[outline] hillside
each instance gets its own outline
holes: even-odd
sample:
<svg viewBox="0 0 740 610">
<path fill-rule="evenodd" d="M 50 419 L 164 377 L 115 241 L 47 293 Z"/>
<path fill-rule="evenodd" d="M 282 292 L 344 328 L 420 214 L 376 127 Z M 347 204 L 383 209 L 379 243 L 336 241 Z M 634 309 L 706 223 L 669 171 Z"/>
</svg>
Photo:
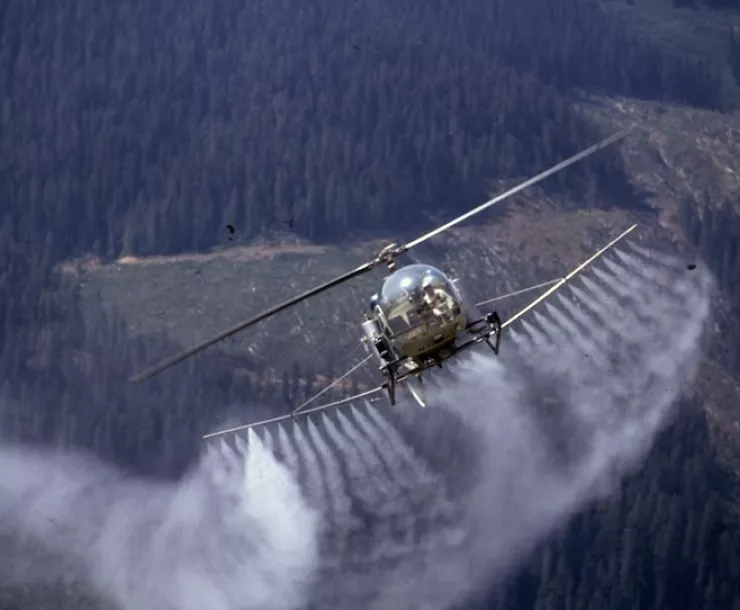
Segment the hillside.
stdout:
<svg viewBox="0 0 740 610">
<path fill-rule="evenodd" d="M 696 251 L 679 216 L 679 203 L 700 209 L 704 204 L 735 200 L 740 184 L 734 159 L 740 151 L 740 120 L 706 111 L 629 99 L 599 100 L 581 103 L 584 111 L 607 129 L 636 123 L 641 129 L 620 148 L 631 180 L 642 201 L 642 211 L 633 212 L 596 200 L 583 209 L 562 212 L 563 203 L 536 188 L 485 214 L 483 222 L 457 228 L 413 252 L 413 259 L 431 263 L 460 278 L 476 302 L 563 275 L 633 221 L 640 223 L 639 242 L 662 249 L 683 251 L 690 261 Z M 178 345 L 186 346 L 202 340 L 276 303 L 340 274 L 364 262 L 382 247 L 384 240 L 356 240 L 330 245 L 308 245 L 300 238 L 285 236 L 276 245 L 224 246 L 210 254 L 123 258 L 109 263 L 90 259 L 65 263 L 62 268 L 67 280 L 80 287 L 83 306 L 89 312 L 99 307 L 122 314 L 133 336 L 163 332 Z M 265 367 L 276 382 L 297 370 L 320 386 L 348 369 L 360 356 L 358 323 L 370 294 L 377 291 L 383 272 L 377 271 L 278 315 L 214 348 L 236 358 L 235 375 L 251 375 Z M 740 460 L 740 395 L 736 362 L 726 354 L 736 352 L 739 344 L 725 333 L 736 324 L 729 316 L 728 296 L 718 302 L 720 317 L 706 369 L 707 408 L 718 434 L 729 441 L 721 445 Z M 522 295 L 496 304 L 504 316 L 525 304 L 532 295 Z M 375 379 L 369 370 L 357 374 L 362 388 Z M 419 220 L 419 234 L 434 225 L 423 212 Z M 408 231 L 392 239 L 412 236 Z"/>
<path fill-rule="evenodd" d="M 626 25 L 630 31 L 637 32 L 659 44 L 663 48 L 682 56 L 695 57 L 721 67 L 731 67 L 725 87 L 732 88 L 732 68 L 737 58 L 733 48 L 731 32 L 740 28 L 740 12 L 731 0 L 708 1 L 698 0 L 665 0 L 607 1 L 597 0 L 610 15 Z"/>
<path fill-rule="evenodd" d="M 587 510 L 535 553 L 529 566 L 480 605 L 488 610 L 542 610 L 546 607 L 697 610 L 738 606 L 738 499 L 740 495 L 740 215 L 740 15 L 718 0 L 541 0 L 453 3 L 436 0 L 329 2 L 204 0 L 69 6 L 13 0 L 0 4 L 0 407 L 0 430 L 8 441 L 85 450 L 146 480 L 179 480 L 200 456 L 200 434 L 225 421 L 238 423 L 283 411 L 312 394 L 358 358 L 359 317 L 383 275 L 380 270 L 273 318 L 144 384 L 130 384 L 129 375 L 304 288 L 349 270 L 390 241 L 414 237 L 631 122 L 641 128 L 628 139 L 413 251 L 412 256 L 459 277 L 475 302 L 562 275 L 634 221 L 639 243 L 705 261 L 717 277 L 716 317 L 697 385 L 642 467 L 613 497 Z M 81 585 L 27 587 L 4 579 L 15 555 L 9 546 L 0 558 L 0 607 L 94 607 Z M 9 515 L 25 502 L 0 492 L 0 537 L 15 534 Z M 372 371 L 364 371 L 333 396 L 373 383 Z M 518 297 L 495 304 L 504 318 L 528 299 Z"/>
</svg>

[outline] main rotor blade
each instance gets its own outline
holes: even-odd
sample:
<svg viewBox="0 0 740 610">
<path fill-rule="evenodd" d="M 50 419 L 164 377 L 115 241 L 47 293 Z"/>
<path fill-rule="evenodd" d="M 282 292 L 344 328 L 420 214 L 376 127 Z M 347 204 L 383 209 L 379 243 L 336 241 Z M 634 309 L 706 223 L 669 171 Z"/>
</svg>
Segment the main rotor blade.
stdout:
<svg viewBox="0 0 740 610">
<path fill-rule="evenodd" d="M 634 126 L 630 126 L 550 168 L 539 174 L 525 181 L 470 211 L 424 235 L 408 243 L 401 248 L 401 252 L 405 252 L 414 247 L 488 208 L 508 198 L 526 188 L 533 185 L 607 146 L 621 139 L 633 131 Z"/>
<path fill-rule="evenodd" d="M 133 383 L 149 378 L 202 351 L 218 342 L 243 330 L 252 325 L 301 301 L 316 295 L 364 273 L 375 267 L 377 262 L 371 261 L 345 274 L 296 296 L 266 310 L 259 314 L 239 323 L 215 336 L 169 358 L 130 378 Z"/>
<path fill-rule="evenodd" d="M 303 300 L 309 298 L 366 272 L 383 262 L 381 259 L 375 259 L 337 278 L 299 295 L 267 310 L 224 331 L 212 338 L 171 357 L 129 379 L 138 382 L 157 374 L 222 340 L 245 329 L 250 326 Z M 468 218 L 532 185 L 624 137 L 635 128 L 629 127 L 609 137 L 513 188 L 463 215 L 414 240 L 394 252 L 395 255 L 405 252 Z"/>
</svg>

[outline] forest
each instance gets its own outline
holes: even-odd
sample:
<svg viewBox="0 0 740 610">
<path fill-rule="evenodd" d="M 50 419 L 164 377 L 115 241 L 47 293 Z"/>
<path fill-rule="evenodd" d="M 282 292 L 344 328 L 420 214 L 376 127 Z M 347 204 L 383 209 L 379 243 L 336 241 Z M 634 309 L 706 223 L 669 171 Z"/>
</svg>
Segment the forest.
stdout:
<svg viewBox="0 0 740 610">
<path fill-rule="evenodd" d="M 574 610 L 588 609 L 657 608 L 663 609 L 704 608 L 737 610 L 740 606 L 740 563 L 735 559 L 740 537 L 736 524 L 728 524 L 723 516 L 727 509 L 716 490 L 727 484 L 724 474 L 718 470 L 708 443 L 706 427 L 687 402 L 680 419 L 665 433 L 642 472 L 624 482 L 618 496 L 581 514 L 553 540 L 542 547 L 524 570 L 483 607 L 500 610 L 567 608 Z"/>
<path fill-rule="evenodd" d="M 277 219 L 294 219 L 294 231 L 310 238 L 328 238 L 352 231 L 409 225 L 420 206 L 429 213 L 453 214 L 485 196 L 495 181 L 521 177 L 565 157 L 599 136 L 568 104 L 567 91 L 578 88 L 721 108 L 726 104 L 721 70 L 696 59 L 667 55 L 649 41 L 638 39 L 602 14 L 597 4 L 580 0 L 530 0 L 524 3 L 478 2 L 461 7 L 442 2 L 357 2 L 340 11 L 324 0 L 297 11 L 298 2 L 199 2 L 184 12 L 173 1 L 161 0 L 149 6 L 123 3 L 107 12 L 84 3 L 68 13 L 33 3 L 5 3 L 0 54 L 0 86 L 4 94 L 0 116 L 0 165 L 3 169 L 0 195 L 25 211 L 10 227 L 19 237 L 44 243 L 53 258 L 92 251 L 102 256 L 204 249 L 216 244 L 228 222 L 245 238 L 274 227 Z M 606 199 L 620 200 L 628 188 L 614 152 L 589 160 L 552 184 L 580 197 L 596 188 Z"/>
<path fill-rule="evenodd" d="M 178 349 L 165 337 L 131 338 L 121 318 L 101 312 L 94 318 L 82 318 L 78 294 L 54 271 L 61 260 L 92 253 L 102 258 L 206 250 L 222 243 L 227 223 L 244 242 L 272 232 L 289 218 L 298 237 L 329 242 L 339 237 L 413 227 L 420 210 L 435 217 L 449 218 L 485 198 L 493 189 L 537 171 L 605 136 L 570 103 L 578 91 L 614 96 L 622 95 L 729 112 L 740 77 L 739 35 L 728 30 L 726 63 L 673 53 L 616 21 L 595 0 L 536 0 L 454 3 L 432 0 L 329 2 L 206 0 L 60 4 L 21 0 L 6 0 L 0 7 L 0 428 L 7 440 L 85 449 L 138 475 L 180 477 L 197 456 L 199 433 L 218 407 L 247 398 L 281 407 L 311 393 L 296 370 L 278 385 L 266 378 L 256 383 L 230 375 L 228 356 L 216 353 L 185 366 L 166 384 L 155 379 L 144 388 L 125 383 L 130 372 Z M 727 506 L 730 483 L 717 462 L 704 418 L 687 404 L 685 414 L 666 432 L 644 467 L 613 497 L 583 514 L 537 552 L 523 573 L 476 607 L 506 610 L 583 609 L 740 609 L 740 535 L 734 509 Z M 740 309 L 740 225 L 729 204 L 716 213 L 682 204 L 681 226 Z M 573 206 L 638 204 L 617 152 L 605 151 L 546 184 L 548 191 L 566 196 Z M 35 593 L 0 587 L 1 610 L 24 608 Z M 673 0 L 676 8 L 721 9 L 729 3 L 718 0 Z M 740 365 L 740 331 L 736 314 L 734 350 L 726 357 L 736 371 Z M 67 596 L 63 607 L 81 608 L 79 599 Z"/>
</svg>

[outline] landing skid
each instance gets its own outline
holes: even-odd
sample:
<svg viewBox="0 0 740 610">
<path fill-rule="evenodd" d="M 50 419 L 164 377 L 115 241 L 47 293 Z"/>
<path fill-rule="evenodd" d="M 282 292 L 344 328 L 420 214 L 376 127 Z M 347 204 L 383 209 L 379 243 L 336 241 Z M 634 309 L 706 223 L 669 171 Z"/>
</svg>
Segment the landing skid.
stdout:
<svg viewBox="0 0 740 610">
<path fill-rule="evenodd" d="M 502 324 L 497 312 L 493 311 L 484 318 L 489 325 L 490 329 L 484 339 L 485 341 L 495 354 L 498 355 L 499 351 L 501 335 L 501 330 Z M 491 338 L 492 334 L 495 337 L 494 342 L 491 342 Z"/>
<path fill-rule="evenodd" d="M 386 368 L 386 373 L 388 377 L 388 381 L 384 385 L 387 391 L 389 399 L 391 406 L 395 406 L 396 402 L 395 397 L 395 392 L 396 380 L 395 371 L 390 367 Z"/>
<path fill-rule="evenodd" d="M 420 386 L 422 385 L 421 374 L 422 368 L 418 368 L 403 374 L 403 376 L 397 378 L 392 371 L 388 370 L 388 380 L 381 386 L 386 390 L 391 406 L 395 406 L 396 402 L 395 389 L 399 381 L 405 381 L 410 393 L 419 406 L 426 407 L 427 405 L 422 387 L 414 388 L 414 381 L 409 378 L 416 375 Z"/>
<path fill-rule="evenodd" d="M 414 381 L 410 380 L 407 382 L 409 391 L 419 406 L 423 407 L 427 406 L 424 396 L 423 390 L 421 386 L 423 385 L 421 374 L 420 372 L 417 378 L 419 383 L 419 388 L 414 388 Z"/>
</svg>

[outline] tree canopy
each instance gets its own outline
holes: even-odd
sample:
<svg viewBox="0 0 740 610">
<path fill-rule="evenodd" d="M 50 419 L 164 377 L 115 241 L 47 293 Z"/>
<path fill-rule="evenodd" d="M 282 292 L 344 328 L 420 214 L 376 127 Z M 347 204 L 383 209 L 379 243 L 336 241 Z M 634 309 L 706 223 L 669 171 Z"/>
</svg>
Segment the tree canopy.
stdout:
<svg viewBox="0 0 740 610">
<path fill-rule="evenodd" d="M 86 448 L 137 473 L 178 477 L 192 460 L 203 420 L 213 418 L 212 407 L 247 398 L 280 405 L 311 389 L 301 385 L 301 370 L 286 371 L 280 384 L 259 369 L 251 381 L 233 378 L 227 356 L 210 356 L 143 390 L 124 383 L 130 372 L 174 349 L 164 337 L 133 338 L 115 312 L 83 317 L 75 289 L 60 282 L 54 266 L 70 256 L 171 253 L 209 248 L 223 241 L 225 224 L 232 225 L 239 239 L 247 239 L 291 221 L 298 236 L 327 241 L 346 234 L 412 227 L 420 213 L 451 216 L 482 200 L 499 182 L 522 179 L 605 136 L 570 104 L 576 90 L 670 101 L 722 110 L 728 107 L 726 70 L 705 60 L 674 54 L 607 15 L 600 3 L 587 0 L 534 0 L 455 3 L 441 0 L 305 1 L 169 0 L 59 3 L 7 0 L 0 4 L 0 344 L 4 435 L 21 441 Z M 533 564 L 484 606 L 500 609 L 590 608 L 739 609 L 738 529 L 721 496 L 727 485 L 718 474 L 704 419 L 696 413 L 667 434 L 643 473 L 624 485 L 621 495 L 582 516 L 536 556 Z M 606 150 L 542 186 L 584 205 L 634 205 L 634 197 L 617 152 Z M 705 217 L 683 206 L 681 223 L 727 285 L 732 285 L 740 265 L 736 225 L 731 216 Z M 738 35 L 730 33 L 729 68 L 738 79 Z M 19 591 L 2 608 L 22 607 Z M 737 339 L 732 362 L 740 362 Z"/>
</svg>

